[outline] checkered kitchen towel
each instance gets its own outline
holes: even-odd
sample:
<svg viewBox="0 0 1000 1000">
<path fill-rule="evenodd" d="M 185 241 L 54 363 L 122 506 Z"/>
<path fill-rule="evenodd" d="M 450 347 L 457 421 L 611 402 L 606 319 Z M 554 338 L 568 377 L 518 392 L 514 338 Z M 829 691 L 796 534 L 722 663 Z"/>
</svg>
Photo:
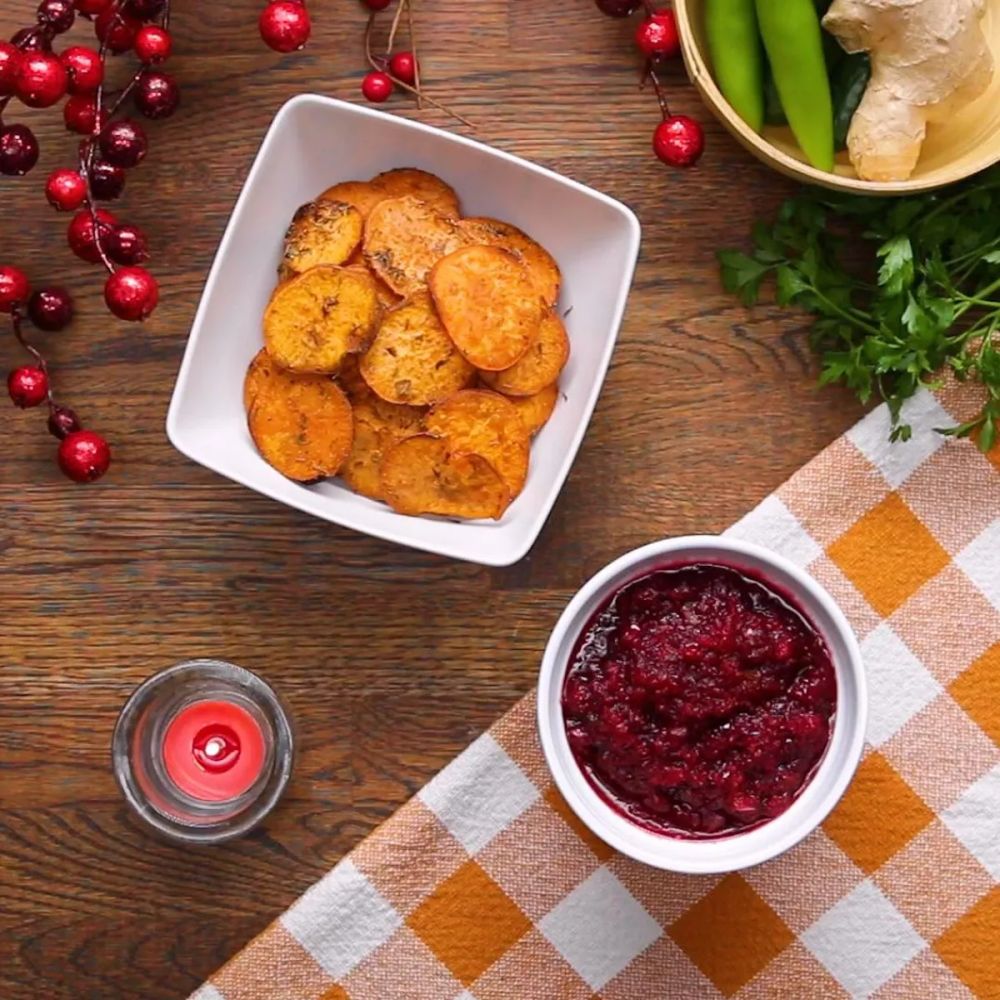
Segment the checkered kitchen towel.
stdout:
<svg viewBox="0 0 1000 1000">
<path fill-rule="evenodd" d="M 932 430 L 966 416 L 958 390 L 918 397 L 908 414 L 916 429 L 912 442 L 889 447 L 887 413 L 880 408 L 826 450 L 729 531 L 782 552 L 816 576 L 842 605 L 860 637 L 869 679 L 871 712 L 864 758 L 846 797 L 819 830 L 782 857 L 752 870 L 720 877 L 662 874 L 621 857 L 582 828 L 553 787 L 536 739 L 533 695 L 524 699 L 198 991 L 195 1000 L 495 1000 L 646 1000 L 732 997 L 761 998 L 906 997 L 915 1000 L 1000 996 L 1000 448 L 987 458 L 966 441 L 947 441 Z"/>
</svg>

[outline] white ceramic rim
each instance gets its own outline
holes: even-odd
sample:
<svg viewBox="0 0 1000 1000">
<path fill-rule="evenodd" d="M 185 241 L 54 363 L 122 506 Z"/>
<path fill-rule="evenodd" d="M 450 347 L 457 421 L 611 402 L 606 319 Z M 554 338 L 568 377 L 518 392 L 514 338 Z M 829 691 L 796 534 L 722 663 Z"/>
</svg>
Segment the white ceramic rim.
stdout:
<svg viewBox="0 0 1000 1000">
<path fill-rule="evenodd" d="M 641 242 L 641 226 L 635 213 L 625 204 L 600 191 L 533 162 L 487 144 L 420 122 L 317 94 L 303 93 L 290 98 L 279 108 L 268 127 L 231 212 L 211 266 L 194 317 L 168 409 L 165 428 L 168 441 L 187 458 L 268 498 L 353 531 L 418 550 L 488 566 L 505 567 L 520 561 L 534 546 L 561 492 L 589 426 L 611 362 L 632 285 Z M 331 107 L 351 115 L 377 119 L 402 132 L 424 132 L 445 143 L 475 148 L 494 158 L 538 174 L 608 206 L 623 219 L 628 229 L 630 245 L 625 270 L 616 293 L 609 331 L 585 405 L 585 412 L 567 443 L 550 489 L 535 510 L 522 518 L 528 525 L 521 538 L 496 551 L 484 552 L 461 530 L 467 525 L 456 521 L 452 535 L 446 540 L 429 541 L 396 528 L 410 518 L 398 514 L 389 525 L 372 524 L 365 511 L 342 511 L 331 517 L 323 497 L 306 488 L 281 496 L 252 474 L 221 470 L 203 453 L 182 426 L 182 406 L 195 356 L 195 343 L 204 333 L 204 319 L 217 279 L 220 261 L 229 251 L 237 230 L 235 222 L 243 211 L 264 161 L 271 153 L 284 122 L 303 103 Z M 505 525 L 490 525 L 501 532 Z"/>
<path fill-rule="evenodd" d="M 768 549 L 740 540 L 708 535 L 664 539 L 628 552 L 599 571 L 574 596 L 554 627 L 543 657 L 538 688 L 537 711 L 541 745 L 557 787 L 578 818 L 601 839 L 625 855 L 656 868 L 691 874 L 723 873 L 757 865 L 790 849 L 818 826 L 838 802 L 852 778 L 861 756 L 867 720 L 867 696 L 861 650 L 846 617 L 826 590 L 803 569 Z M 838 687 L 838 703 L 829 746 L 811 781 L 784 814 L 753 830 L 723 838 L 695 840 L 673 838 L 644 829 L 611 808 L 592 787 L 575 762 L 565 734 L 561 704 L 562 683 L 574 643 L 598 606 L 623 584 L 660 564 L 712 560 L 772 575 L 777 586 L 786 588 L 825 637 L 834 661 Z"/>
</svg>

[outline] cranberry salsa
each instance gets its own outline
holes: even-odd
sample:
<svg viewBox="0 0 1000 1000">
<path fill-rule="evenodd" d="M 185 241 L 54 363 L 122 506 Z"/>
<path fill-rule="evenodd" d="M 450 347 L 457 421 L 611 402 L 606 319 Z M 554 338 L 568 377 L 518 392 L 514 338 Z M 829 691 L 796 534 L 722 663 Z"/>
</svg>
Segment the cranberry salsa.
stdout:
<svg viewBox="0 0 1000 1000">
<path fill-rule="evenodd" d="M 782 814 L 808 782 L 828 746 L 837 695 L 835 672 L 826 642 L 794 602 L 763 580 L 726 565 L 699 563 L 661 568 L 627 584 L 599 608 L 576 644 L 561 694 L 567 738 L 578 765 L 601 797 L 642 827 L 674 837 L 695 838 L 738 833 Z"/>
</svg>

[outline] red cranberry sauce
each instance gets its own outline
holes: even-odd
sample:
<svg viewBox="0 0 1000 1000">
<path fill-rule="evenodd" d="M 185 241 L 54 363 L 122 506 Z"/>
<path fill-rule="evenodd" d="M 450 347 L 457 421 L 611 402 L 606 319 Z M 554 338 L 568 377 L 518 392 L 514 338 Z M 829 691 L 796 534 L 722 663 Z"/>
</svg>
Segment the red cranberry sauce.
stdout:
<svg viewBox="0 0 1000 1000">
<path fill-rule="evenodd" d="M 763 581 L 721 564 L 692 564 L 657 570 L 624 586 L 596 612 L 577 643 L 563 687 L 562 703 L 568 740 L 578 765 L 604 799 L 639 825 L 671 837 L 690 838 L 737 833 L 782 814 L 810 779 L 828 744 L 836 702 L 836 678 L 829 650 L 818 631 L 794 604 Z"/>
</svg>

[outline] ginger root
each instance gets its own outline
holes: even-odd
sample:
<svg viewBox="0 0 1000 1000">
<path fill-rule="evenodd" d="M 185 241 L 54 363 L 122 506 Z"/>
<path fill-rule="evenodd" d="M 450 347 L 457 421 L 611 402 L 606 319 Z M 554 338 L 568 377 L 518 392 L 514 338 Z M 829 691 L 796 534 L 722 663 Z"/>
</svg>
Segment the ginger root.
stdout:
<svg viewBox="0 0 1000 1000">
<path fill-rule="evenodd" d="M 985 0 L 833 0 L 822 25 L 836 37 L 847 52 L 869 51 L 873 72 L 863 98 L 853 118 L 847 138 L 849 157 L 859 177 L 874 181 L 898 181 L 908 179 L 917 164 L 928 124 L 944 120 L 985 92 L 993 76 L 993 60 L 980 23 L 985 11 Z"/>
</svg>

